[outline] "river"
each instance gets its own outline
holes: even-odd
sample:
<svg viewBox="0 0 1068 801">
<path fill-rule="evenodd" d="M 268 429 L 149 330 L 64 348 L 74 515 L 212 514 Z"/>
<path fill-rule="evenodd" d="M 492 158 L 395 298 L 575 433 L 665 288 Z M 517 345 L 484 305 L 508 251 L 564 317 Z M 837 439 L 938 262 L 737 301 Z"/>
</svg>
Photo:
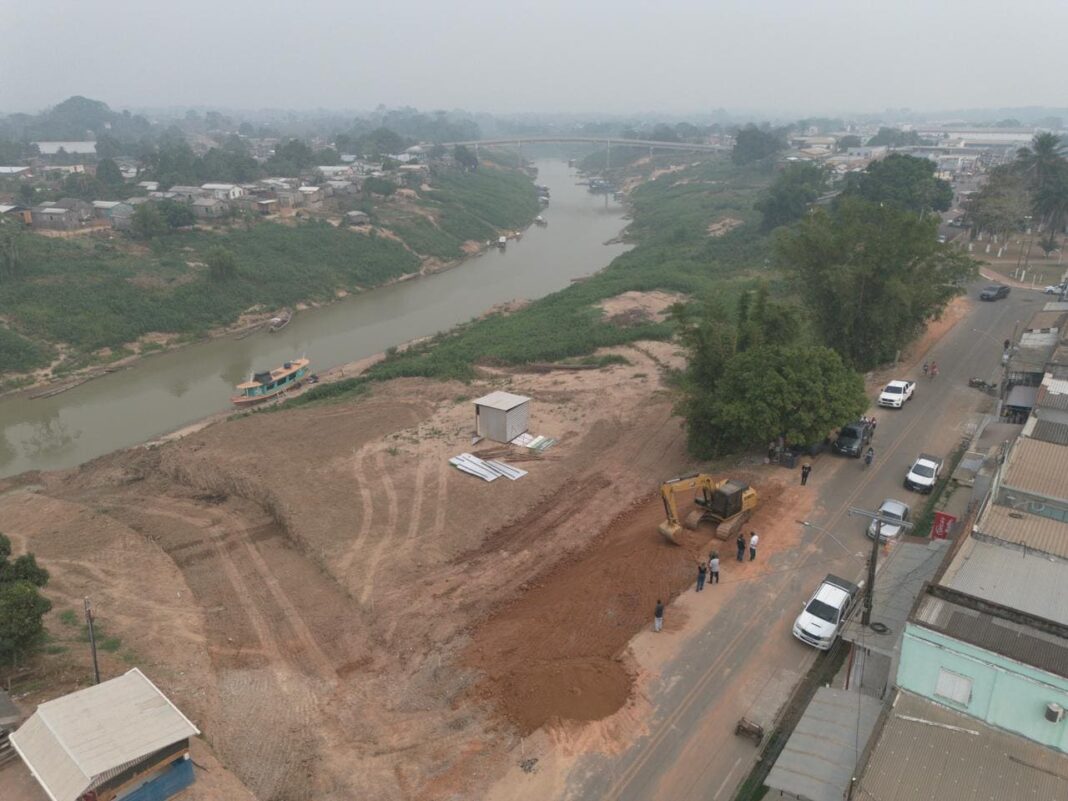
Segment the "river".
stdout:
<svg viewBox="0 0 1068 801">
<path fill-rule="evenodd" d="M 415 338 L 433 334 L 480 315 L 496 304 L 517 298 L 535 299 L 567 286 L 571 279 L 596 273 L 627 248 L 622 244 L 604 245 L 619 234 L 624 224 L 622 205 L 577 185 L 575 175 L 562 160 L 537 160 L 538 182 L 550 187 L 551 203 L 542 213 L 549 226 L 529 228 L 520 241 L 510 241 L 505 252 L 492 249 L 451 270 L 354 295 L 323 308 L 298 313 L 287 327 L 276 334 L 258 333 L 240 341 L 231 336 L 147 357 L 130 369 L 107 375 L 50 398 L 31 400 L 24 396 L 0 399 L 0 477 L 32 469 L 68 468 L 113 450 L 146 441 L 228 408 L 234 385 L 246 379 L 251 372 L 277 366 L 284 361 L 307 353 L 315 371 L 361 359 Z"/>
</svg>

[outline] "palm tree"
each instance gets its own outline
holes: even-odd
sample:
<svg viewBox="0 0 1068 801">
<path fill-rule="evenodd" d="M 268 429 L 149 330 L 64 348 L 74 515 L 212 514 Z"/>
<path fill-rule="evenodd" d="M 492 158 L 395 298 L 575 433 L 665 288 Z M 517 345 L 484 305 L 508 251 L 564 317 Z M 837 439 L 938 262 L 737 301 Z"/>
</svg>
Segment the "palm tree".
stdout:
<svg viewBox="0 0 1068 801">
<path fill-rule="evenodd" d="M 1017 164 L 1023 173 L 1028 176 L 1036 192 L 1043 190 L 1053 178 L 1055 172 L 1065 164 L 1064 151 L 1064 145 L 1059 136 L 1049 132 L 1035 134 L 1031 146 L 1019 149 L 1016 160 Z"/>
<path fill-rule="evenodd" d="M 1062 159 L 1060 163 L 1055 165 L 1048 175 L 1045 184 L 1034 193 L 1033 206 L 1035 213 L 1046 228 L 1047 238 L 1042 247 L 1048 253 L 1056 248 L 1056 235 L 1062 232 L 1068 219 L 1068 163 Z"/>
</svg>

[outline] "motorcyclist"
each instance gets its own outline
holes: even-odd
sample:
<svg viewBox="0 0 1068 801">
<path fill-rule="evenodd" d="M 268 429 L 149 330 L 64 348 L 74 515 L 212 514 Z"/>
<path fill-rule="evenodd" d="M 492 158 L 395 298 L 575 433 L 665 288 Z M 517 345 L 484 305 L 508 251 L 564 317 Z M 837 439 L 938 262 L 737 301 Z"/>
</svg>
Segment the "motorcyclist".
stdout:
<svg viewBox="0 0 1068 801">
<path fill-rule="evenodd" d="M 939 369 L 936 363 L 932 361 L 930 368 L 931 376 L 932 378 L 937 377 L 938 373 L 939 373 Z"/>
<path fill-rule="evenodd" d="M 923 376 L 927 376 L 929 369 L 929 364 L 925 361 L 922 368 Z"/>
<path fill-rule="evenodd" d="M 864 459 L 866 466 L 870 466 L 874 458 L 874 452 L 873 447 L 869 446 L 866 451 L 864 455 Z"/>
</svg>

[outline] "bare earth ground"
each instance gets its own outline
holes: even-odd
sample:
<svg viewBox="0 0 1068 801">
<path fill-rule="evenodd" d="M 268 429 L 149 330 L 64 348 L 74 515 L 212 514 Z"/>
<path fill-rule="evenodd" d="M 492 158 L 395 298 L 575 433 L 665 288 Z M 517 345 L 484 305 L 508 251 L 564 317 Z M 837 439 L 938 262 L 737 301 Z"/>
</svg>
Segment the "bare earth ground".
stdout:
<svg viewBox="0 0 1068 801">
<path fill-rule="evenodd" d="M 667 547 L 654 531 L 664 512 L 654 492 L 660 481 L 687 468 L 683 432 L 661 383 L 661 366 L 682 364 L 670 343 L 643 343 L 619 350 L 631 363 L 595 371 L 497 374 L 472 386 L 408 379 L 377 385 L 368 399 L 240 418 L 162 445 L 117 452 L 76 469 L 0 483 L 0 520 L 18 549 L 32 549 L 51 572 L 49 630 L 64 630 L 58 616 L 91 595 L 101 627 L 124 643 L 121 652 L 103 654 L 103 674 L 113 676 L 138 663 L 197 725 L 218 761 L 258 799 L 478 798 L 523 732 L 562 719 L 592 720 L 618 712 L 633 698 L 634 670 L 623 656 L 630 637 L 647 625 L 656 596 L 667 599 L 687 584 L 712 540 L 709 532 L 694 533 L 688 548 Z M 522 480 L 485 483 L 449 467 L 448 456 L 497 446 L 471 443 L 471 398 L 497 387 L 533 396 L 531 430 L 561 440 L 542 456 L 513 462 L 531 472 Z M 81 647 L 42 659 L 41 680 L 21 702 L 24 708 L 85 683 L 87 658 Z"/>
</svg>

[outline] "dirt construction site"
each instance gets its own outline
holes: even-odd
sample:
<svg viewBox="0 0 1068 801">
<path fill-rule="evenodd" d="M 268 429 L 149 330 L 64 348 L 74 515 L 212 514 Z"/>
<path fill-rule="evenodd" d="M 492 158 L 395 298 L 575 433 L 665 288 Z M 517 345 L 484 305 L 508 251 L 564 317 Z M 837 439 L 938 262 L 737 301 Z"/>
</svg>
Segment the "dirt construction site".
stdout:
<svg viewBox="0 0 1068 801">
<path fill-rule="evenodd" d="M 670 600 L 693 581 L 697 562 L 718 546 L 730 558 L 734 543 L 720 543 L 708 528 L 685 532 L 681 548 L 656 533 L 664 514 L 658 482 L 691 468 L 683 430 L 662 380 L 665 368 L 681 366 L 681 356 L 670 343 L 641 343 L 616 350 L 628 363 L 592 370 L 536 372 L 488 371 L 473 385 L 404 378 L 375 386 L 368 397 L 234 419 L 161 446 L 120 451 L 69 471 L 23 476 L 0 483 L 0 518 L 17 551 L 30 549 L 51 572 L 49 630 L 63 630 L 62 618 L 91 597 L 101 628 L 124 644 L 120 651 L 102 654 L 105 677 L 139 665 L 203 731 L 202 765 L 210 778 L 194 785 L 192 797 L 253 797 L 262 801 L 314 799 L 474 799 L 513 762 L 521 739 L 539 729 L 602 720 L 637 702 L 636 676 L 627 651 L 631 638 L 650 624 L 656 599 Z M 472 445 L 473 398 L 496 388 L 531 396 L 530 432 L 559 440 L 541 455 L 485 441 Z M 43 659 L 44 681 L 21 703 L 31 705 L 88 682 L 88 653 L 75 649 Z M 731 473 L 756 485 L 763 501 L 752 522 L 771 549 L 791 488 L 764 469 Z M 521 480 L 485 482 L 451 467 L 448 458 L 466 451 L 489 454 L 528 471 Z"/>
</svg>

